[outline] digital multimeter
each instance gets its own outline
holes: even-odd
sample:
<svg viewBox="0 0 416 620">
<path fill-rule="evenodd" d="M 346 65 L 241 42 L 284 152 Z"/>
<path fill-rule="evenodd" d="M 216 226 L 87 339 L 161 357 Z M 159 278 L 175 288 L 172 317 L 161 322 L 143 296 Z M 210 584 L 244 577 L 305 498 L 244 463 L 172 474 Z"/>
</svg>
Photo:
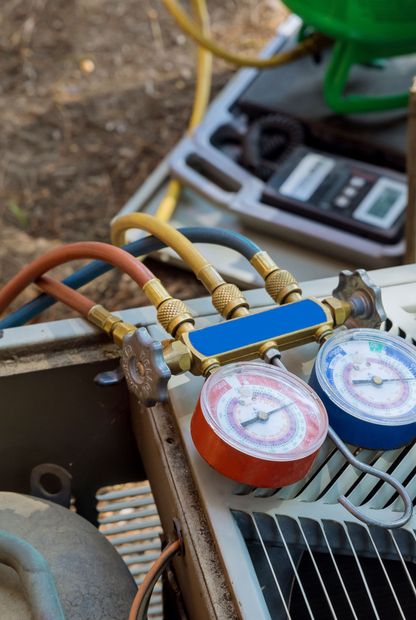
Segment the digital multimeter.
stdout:
<svg viewBox="0 0 416 620">
<path fill-rule="evenodd" d="M 333 226 L 342 227 L 344 230 L 386 243 L 393 243 L 401 238 L 407 201 L 407 187 L 404 175 L 336 155 L 321 152 L 301 145 L 291 152 L 266 184 L 263 198 L 263 202 L 294 212 Z"/>
</svg>

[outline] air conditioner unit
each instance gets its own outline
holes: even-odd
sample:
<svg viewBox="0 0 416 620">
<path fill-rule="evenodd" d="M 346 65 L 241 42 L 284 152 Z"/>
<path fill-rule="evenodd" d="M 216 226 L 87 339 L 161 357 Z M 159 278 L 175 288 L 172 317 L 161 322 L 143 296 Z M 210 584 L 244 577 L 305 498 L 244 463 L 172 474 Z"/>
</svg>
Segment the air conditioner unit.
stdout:
<svg viewBox="0 0 416 620">
<path fill-rule="evenodd" d="M 203 381 L 188 374 L 171 379 L 168 405 L 143 410 L 133 399 L 132 408 L 136 437 L 165 531 L 171 531 L 173 520 L 178 519 L 183 529 L 186 553 L 173 562 L 189 618 L 197 620 L 213 619 L 276 620 L 285 619 L 414 618 L 416 611 L 416 516 L 404 527 L 397 530 L 369 527 L 354 518 L 336 500 L 343 493 L 367 514 L 390 520 L 400 508 L 400 500 L 390 487 L 371 476 L 362 474 L 349 465 L 328 439 L 324 445 L 310 474 L 301 482 L 282 489 L 257 489 L 239 486 L 212 470 L 195 450 L 190 433 L 190 421 Z M 404 266 L 373 272 L 372 278 L 381 288 L 388 318 L 382 328 L 416 344 L 416 266 Z M 358 459 L 393 474 L 405 485 L 412 499 L 416 497 L 416 445 L 385 452 L 353 448 Z M 314 344 L 284 352 L 283 360 L 288 369 L 304 379 L 308 379 L 318 347 Z M 330 294 L 336 284 L 335 278 L 307 282 L 302 285 L 305 295 L 323 297 Z M 208 300 L 197 300 L 193 306 L 200 326 L 219 320 Z M 251 308 L 261 311 L 270 303 L 263 289 L 247 293 Z M 155 338 L 164 336 L 154 324 L 150 329 Z"/>
</svg>

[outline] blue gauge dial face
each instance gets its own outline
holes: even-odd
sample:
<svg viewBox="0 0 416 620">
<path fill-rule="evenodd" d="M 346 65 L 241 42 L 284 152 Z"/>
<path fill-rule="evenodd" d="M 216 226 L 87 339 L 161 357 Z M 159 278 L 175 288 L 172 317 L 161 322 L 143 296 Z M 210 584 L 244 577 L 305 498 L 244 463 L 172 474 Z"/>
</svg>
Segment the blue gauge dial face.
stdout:
<svg viewBox="0 0 416 620">
<path fill-rule="evenodd" d="M 329 397 L 346 412 L 366 420 L 388 424 L 406 423 L 416 419 L 416 348 L 402 340 L 375 330 L 352 330 L 336 335 L 325 344 L 318 357 L 316 373 L 321 386 Z"/>
</svg>

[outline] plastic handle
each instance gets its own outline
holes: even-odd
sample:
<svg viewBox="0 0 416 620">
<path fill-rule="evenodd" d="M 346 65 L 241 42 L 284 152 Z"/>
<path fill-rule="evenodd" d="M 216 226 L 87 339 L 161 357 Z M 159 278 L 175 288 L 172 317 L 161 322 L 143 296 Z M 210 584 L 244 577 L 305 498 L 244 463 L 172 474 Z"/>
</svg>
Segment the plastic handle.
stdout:
<svg viewBox="0 0 416 620">
<path fill-rule="evenodd" d="M 335 44 L 329 66 L 326 73 L 324 87 L 324 93 L 325 99 L 330 108 L 339 113 L 360 113 L 382 111 L 405 107 L 408 103 L 409 93 L 405 92 L 388 95 L 352 95 L 344 96 L 344 92 L 352 64 L 367 63 L 375 59 L 375 51 L 370 48 L 364 48 L 353 41 L 340 41 Z"/>
</svg>

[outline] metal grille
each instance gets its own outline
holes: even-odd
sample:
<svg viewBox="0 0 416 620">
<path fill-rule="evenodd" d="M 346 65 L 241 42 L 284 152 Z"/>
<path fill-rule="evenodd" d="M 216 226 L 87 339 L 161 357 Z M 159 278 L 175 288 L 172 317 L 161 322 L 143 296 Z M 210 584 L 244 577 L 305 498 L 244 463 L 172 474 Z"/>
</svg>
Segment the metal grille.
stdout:
<svg viewBox="0 0 416 620">
<path fill-rule="evenodd" d="M 148 480 L 137 483 L 133 483 L 100 489 L 97 494 L 97 508 L 99 515 L 99 529 L 113 545 L 120 554 L 134 577 L 139 587 L 154 560 L 160 555 L 161 547 L 160 537 L 162 530 L 157 510 Z M 150 603 L 148 613 L 148 618 L 154 620 L 163 620 L 162 597 L 162 586 L 160 581 L 155 587 Z"/>
<path fill-rule="evenodd" d="M 383 530 L 379 528 L 369 528 L 353 523 L 340 523 L 323 519 L 318 521 L 304 518 L 292 518 L 276 514 L 246 513 L 235 511 L 233 515 L 245 540 L 258 580 L 272 618 L 289 618 L 296 620 L 307 618 L 329 619 L 414 618 L 416 610 L 416 594 L 415 537 L 414 532 Z"/>
<path fill-rule="evenodd" d="M 391 488 L 367 475 L 361 475 L 349 465 L 328 440 L 324 446 L 310 475 L 300 483 L 281 489 L 246 489 L 244 494 L 260 499 L 272 498 L 284 500 L 277 513 L 275 503 L 265 512 L 261 512 L 261 501 L 257 502 L 255 510 L 249 511 L 230 509 L 243 537 L 271 617 L 300 619 L 307 618 L 413 618 L 416 611 L 416 541 L 414 516 L 409 529 L 389 530 L 368 527 L 349 520 L 336 502 L 341 491 L 352 501 L 368 510 L 380 510 L 390 515 L 399 508 L 397 495 Z M 416 489 L 416 445 L 387 452 L 355 449 L 355 455 L 362 461 L 392 473 L 403 482 L 415 503 Z M 328 518 L 331 508 L 336 510 L 333 520 Z M 237 487 L 238 496 L 244 491 Z"/>
</svg>

